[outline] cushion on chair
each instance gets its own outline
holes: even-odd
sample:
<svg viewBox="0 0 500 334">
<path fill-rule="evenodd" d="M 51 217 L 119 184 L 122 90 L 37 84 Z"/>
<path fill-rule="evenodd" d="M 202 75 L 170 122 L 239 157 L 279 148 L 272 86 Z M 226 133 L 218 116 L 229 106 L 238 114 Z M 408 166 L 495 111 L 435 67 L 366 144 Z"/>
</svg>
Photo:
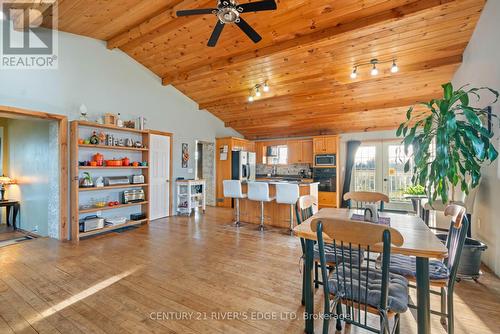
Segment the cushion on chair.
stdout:
<svg viewBox="0 0 500 334">
<path fill-rule="evenodd" d="M 329 281 L 330 292 L 335 295 L 377 308 L 380 307 L 382 282 L 382 272 L 377 269 L 371 268 L 368 274 L 368 281 L 367 276 L 366 268 L 361 268 L 361 279 L 359 279 L 359 269 L 353 267 L 351 276 L 351 272 L 346 263 L 344 272 L 340 263 L 331 275 Z M 406 312 L 408 308 L 408 280 L 402 276 L 391 273 L 388 291 L 388 295 L 387 306 L 389 311 L 400 313 Z M 351 291 L 351 278 L 352 276 L 352 288 L 354 295 Z M 339 283 L 337 280 L 337 269 L 338 271 Z M 345 271 L 345 281 L 342 275 Z M 366 288 L 369 290 L 366 295 Z M 361 284 L 361 289 L 358 288 Z"/>
<path fill-rule="evenodd" d="M 390 272 L 408 277 L 416 278 L 416 258 L 412 256 L 408 256 L 397 254 L 393 254 L 395 255 L 391 255 L 390 268 Z M 449 271 L 445 264 L 442 261 L 430 259 L 429 264 L 429 276 L 431 280 L 443 280 L 449 278 Z"/>
<path fill-rule="evenodd" d="M 342 254 L 342 247 L 337 246 L 336 248 L 331 244 L 325 244 L 324 246 L 326 262 L 329 263 L 338 263 L 342 262 L 351 263 L 349 259 L 350 253 L 348 247 L 343 247 L 344 251 L 344 254 Z M 352 248 L 352 265 L 359 266 L 364 260 L 364 251 L 361 252 L 361 259 L 357 248 Z M 320 257 L 319 256 L 319 249 L 318 244 L 314 244 L 314 259 L 319 261 Z M 335 254 L 335 250 L 337 251 L 337 255 Z"/>
</svg>

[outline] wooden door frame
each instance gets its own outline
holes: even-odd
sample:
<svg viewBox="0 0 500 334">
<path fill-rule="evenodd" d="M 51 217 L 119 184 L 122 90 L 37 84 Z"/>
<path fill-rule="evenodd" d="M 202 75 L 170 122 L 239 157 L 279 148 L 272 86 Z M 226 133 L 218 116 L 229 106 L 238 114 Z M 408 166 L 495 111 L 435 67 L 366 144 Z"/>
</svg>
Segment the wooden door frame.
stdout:
<svg viewBox="0 0 500 334">
<path fill-rule="evenodd" d="M 170 157 L 169 165 L 170 163 L 169 170 L 169 176 L 170 180 L 169 185 L 169 216 L 172 216 L 173 209 L 172 204 L 173 203 L 172 198 L 173 168 L 173 141 L 174 137 L 173 133 L 160 131 L 156 130 L 149 130 L 149 135 L 154 135 L 165 136 L 170 138 L 170 152 L 169 159 Z M 150 192 L 150 197 L 151 195 L 151 190 Z M 149 184 L 149 179 L 148 182 Z"/>
<path fill-rule="evenodd" d="M 60 164 L 59 179 L 59 200 L 60 204 L 59 239 L 64 241 L 69 240 L 68 191 L 68 120 L 66 116 L 62 115 L 36 111 L 14 107 L 0 105 L 0 115 L 6 115 L 5 117 L 13 116 L 14 119 L 21 117 L 58 121 L 59 160 Z"/>
</svg>

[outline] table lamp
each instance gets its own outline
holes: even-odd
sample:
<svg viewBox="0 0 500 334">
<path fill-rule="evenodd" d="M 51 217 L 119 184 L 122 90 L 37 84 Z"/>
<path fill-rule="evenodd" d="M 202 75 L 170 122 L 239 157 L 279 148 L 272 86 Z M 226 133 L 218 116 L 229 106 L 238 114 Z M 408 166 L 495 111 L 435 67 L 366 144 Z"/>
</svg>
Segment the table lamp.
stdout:
<svg viewBox="0 0 500 334">
<path fill-rule="evenodd" d="M 1 187 L 0 188 L 0 192 L 1 196 L 0 201 L 8 201 L 4 198 L 5 192 L 5 185 L 15 184 L 15 181 L 9 177 L 2 175 L 0 178 L 0 183 Z"/>
</svg>

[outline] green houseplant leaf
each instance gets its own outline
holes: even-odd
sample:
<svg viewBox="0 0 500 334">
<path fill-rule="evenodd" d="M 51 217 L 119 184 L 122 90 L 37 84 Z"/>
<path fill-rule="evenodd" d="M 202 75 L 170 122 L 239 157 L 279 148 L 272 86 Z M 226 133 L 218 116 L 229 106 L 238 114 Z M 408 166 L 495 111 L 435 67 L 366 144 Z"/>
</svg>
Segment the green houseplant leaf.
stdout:
<svg viewBox="0 0 500 334">
<path fill-rule="evenodd" d="M 443 92 L 443 98 L 421 103 L 417 106 L 425 108 L 424 112 L 412 106 L 406 113 L 406 121 L 399 126 L 396 135 L 403 138 L 403 142 L 407 155 L 412 146 L 412 155 L 413 165 L 408 160 L 403 169 L 408 172 L 412 168 L 413 176 L 412 181 L 416 186 L 424 187 L 431 202 L 440 197 L 445 204 L 449 199 L 449 191 L 452 186 L 460 186 L 463 191 L 467 193 L 478 185 L 481 177 L 481 166 L 485 163 L 490 163 L 498 158 L 498 152 L 491 141 L 493 134 L 484 123 L 488 118 L 487 110 L 469 105 L 471 100 L 480 100 L 483 92 L 491 93 L 494 97 L 490 104 L 498 102 L 499 92 L 487 87 L 473 88 L 466 85 L 455 90 L 451 83 L 442 84 Z M 408 193 L 415 192 L 415 188 L 409 188 Z M 492 118 L 499 119 L 493 113 Z"/>
</svg>

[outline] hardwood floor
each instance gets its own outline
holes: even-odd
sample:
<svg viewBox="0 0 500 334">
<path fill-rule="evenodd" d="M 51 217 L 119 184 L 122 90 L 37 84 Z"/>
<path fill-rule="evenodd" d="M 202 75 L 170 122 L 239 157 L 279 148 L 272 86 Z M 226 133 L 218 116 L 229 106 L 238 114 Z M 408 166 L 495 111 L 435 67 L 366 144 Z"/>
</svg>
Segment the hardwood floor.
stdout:
<svg viewBox="0 0 500 334">
<path fill-rule="evenodd" d="M 285 235 L 282 230 L 272 229 L 260 234 L 253 225 L 245 225 L 238 231 L 230 225 L 231 210 L 209 208 L 204 216 L 171 218 L 155 222 L 124 233 L 113 233 L 84 240 L 78 245 L 46 239 L 39 239 L 0 249 L 0 333 L 276 333 L 302 333 L 303 325 L 300 297 L 301 274 L 299 270 L 300 245 L 298 239 Z M 487 272 L 479 283 L 461 282 L 456 290 L 456 333 L 496 333 L 500 327 L 500 280 Z M 416 333 L 416 323 L 412 313 L 403 314 L 401 334 Z M 437 317 L 432 316 L 433 333 L 445 333 Z M 317 311 L 321 310 L 321 291 L 316 291 Z M 260 316 L 275 316 L 279 318 L 262 320 Z M 353 327 L 350 333 L 365 333 Z M 316 321 L 316 330 L 320 333 L 321 323 Z M 280 319 L 288 315 L 297 319 Z M 438 307 L 437 300 L 433 299 L 433 306 Z"/>
</svg>

